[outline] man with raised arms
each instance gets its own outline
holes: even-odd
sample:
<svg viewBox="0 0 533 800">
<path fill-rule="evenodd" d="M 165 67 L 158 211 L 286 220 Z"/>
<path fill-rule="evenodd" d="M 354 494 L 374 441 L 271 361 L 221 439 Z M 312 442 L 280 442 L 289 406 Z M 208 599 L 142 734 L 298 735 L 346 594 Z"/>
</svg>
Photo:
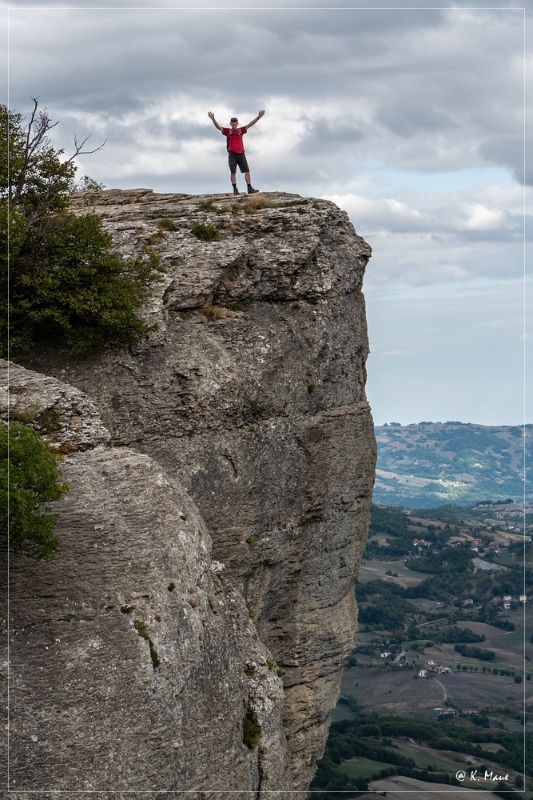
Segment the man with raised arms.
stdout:
<svg viewBox="0 0 533 800">
<path fill-rule="evenodd" d="M 253 188 L 251 181 L 250 171 L 246 157 L 243 139 L 244 134 L 266 113 L 262 110 L 258 112 L 258 116 L 245 126 L 239 127 L 237 117 L 232 117 L 230 121 L 230 127 L 222 127 L 216 120 L 213 112 L 208 112 L 208 115 L 217 129 L 226 137 L 227 141 L 228 160 L 230 171 L 230 178 L 234 194 L 239 194 L 236 175 L 237 165 L 240 169 L 241 173 L 244 173 L 247 186 L 247 190 L 249 194 L 255 193 L 259 190 Z"/>
</svg>

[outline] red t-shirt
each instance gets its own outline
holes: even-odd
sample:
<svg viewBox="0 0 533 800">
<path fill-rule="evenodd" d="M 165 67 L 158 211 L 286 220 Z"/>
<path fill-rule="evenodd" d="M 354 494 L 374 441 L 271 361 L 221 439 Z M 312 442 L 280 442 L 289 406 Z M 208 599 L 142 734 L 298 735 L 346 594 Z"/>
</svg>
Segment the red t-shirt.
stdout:
<svg viewBox="0 0 533 800">
<path fill-rule="evenodd" d="M 221 133 L 227 137 L 228 149 L 230 152 L 237 153 L 244 153 L 243 135 L 247 133 L 247 125 L 233 130 L 230 128 L 222 128 Z"/>
</svg>

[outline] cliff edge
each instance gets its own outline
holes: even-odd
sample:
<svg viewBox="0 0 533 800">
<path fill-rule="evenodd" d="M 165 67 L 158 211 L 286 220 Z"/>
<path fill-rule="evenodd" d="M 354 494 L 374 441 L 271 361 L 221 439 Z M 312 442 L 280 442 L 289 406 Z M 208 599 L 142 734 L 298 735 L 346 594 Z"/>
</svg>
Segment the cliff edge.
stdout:
<svg viewBox="0 0 533 800">
<path fill-rule="evenodd" d="M 343 664 L 353 644 L 356 625 L 354 583 L 367 532 L 375 465 L 375 439 L 365 388 L 368 347 L 362 281 L 371 248 L 356 234 L 346 214 L 330 202 L 277 193 L 251 197 L 158 195 L 148 190 L 94 192 L 90 199 L 120 251 L 128 255 L 147 245 L 158 251 L 164 271 L 142 313 L 157 328 L 146 341 L 128 349 L 111 348 L 81 358 L 44 347 L 22 360 L 25 367 L 83 392 L 99 411 L 109 442 L 66 456 L 65 475 L 72 488 L 61 504 L 60 540 L 72 542 L 53 563 L 35 568 L 14 558 L 11 579 L 16 587 L 30 575 L 45 629 L 34 624 L 32 602 L 17 604 L 11 633 L 31 663 L 20 682 L 20 703 L 44 656 L 38 636 L 63 620 L 67 603 L 88 593 L 95 645 L 85 644 L 78 656 L 88 669 L 104 652 L 108 678 L 124 668 L 121 638 L 146 623 L 129 654 L 123 680 L 138 685 L 151 710 L 137 720 L 137 706 L 116 690 L 126 716 L 151 744 L 150 757 L 157 789 L 240 790 L 306 790 L 324 746 L 332 707 L 337 701 Z M 138 738 L 135 752 L 121 736 L 124 750 L 113 748 L 117 727 L 108 723 L 86 751 L 97 765 L 111 758 L 122 783 L 115 787 L 98 769 L 94 789 L 141 790 L 134 752 L 146 760 Z M 166 659 L 164 670 L 182 674 L 179 691 L 158 694 L 164 673 L 149 663 L 148 638 Z M 246 715 L 265 730 L 259 744 L 249 749 L 242 741 L 242 721 Z M 172 731 L 177 721 L 196 731 L 192 751 Z M 87 582 L 80 595 L 78 572 L 90 553 Z M 250 680 L 264 699 L 254 712 Z M 76 200 L 78 211 L 86 211 L 87 194 Z M 50 711 L 48 726 L 67 710 Z M 180 512 L 195 526 L 187 535 Z M 76 738 L 72 737 L 72 760 L 76 763 Z M 202 587 L 194 609 L 189 600 Z M 30 790 L 45 785 L 36 776 Z M 120 612 L 121 607 L 136 606 L 132 614 Z M 103 693 L 106 685 L 103 671 L 98 683 Z M 62 589 L 53 588 L 61 573 Z"/>
</svg>

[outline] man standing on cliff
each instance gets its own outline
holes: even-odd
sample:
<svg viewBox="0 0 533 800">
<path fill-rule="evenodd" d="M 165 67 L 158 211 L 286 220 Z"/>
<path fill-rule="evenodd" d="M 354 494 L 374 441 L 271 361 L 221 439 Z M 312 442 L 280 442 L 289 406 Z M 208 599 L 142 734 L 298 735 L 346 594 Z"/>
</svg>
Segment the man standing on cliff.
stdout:
<svg viewBox="0 0 533 800">
<path fill-rule="evenodd" d="M 209 117 L 215 126 L 227 139 L 228 160 L 230 171 L 230 177 L 234 194 L 239 194 L 237 186 L 236 171 L 238 165 L 241 172 L 245 174 L 245 178 L 247 185 L 247 190 L 249 194 L 259 192 L 252 187 L 250 172 L 245 153 L 243 139 L 243 135 L 247 133 L 248 129 L 252 126 L 265 114 L 265 110 L 261 110 L 256 118 L 251 121 L 248 125 L 242 127 L 238 127 L 238 121 L 237 117 L 232 117 L 230 121 L 230 128 L 220 126 L 216 120 L 213 112 L 208 112 Z"/>
</svg>

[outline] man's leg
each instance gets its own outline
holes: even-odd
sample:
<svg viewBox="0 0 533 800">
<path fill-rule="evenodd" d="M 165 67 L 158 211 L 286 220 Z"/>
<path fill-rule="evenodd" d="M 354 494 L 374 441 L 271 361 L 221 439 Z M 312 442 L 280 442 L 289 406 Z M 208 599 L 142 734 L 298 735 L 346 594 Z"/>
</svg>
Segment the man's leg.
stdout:
<svg viewBox="0 0 533 800">
<path fill-rule="evenodd" d="M 251 176 L 250 171 L 246 171 L 245 174 L 245 180 L 247 184 L 248 193 L 256 193 L 259 191 L 255 189 L 254 189 L 251 184 Z"/>
<path fill-rule="evenodd" d="M 237 167 L 237 162 L 235 158 L 234 154 L 230 153 L 228 157 L 228 161 L 230 170 L 230 178 L 233 189 L 233 194 L 238 194 L 236 173 Z"/>
</svg>

